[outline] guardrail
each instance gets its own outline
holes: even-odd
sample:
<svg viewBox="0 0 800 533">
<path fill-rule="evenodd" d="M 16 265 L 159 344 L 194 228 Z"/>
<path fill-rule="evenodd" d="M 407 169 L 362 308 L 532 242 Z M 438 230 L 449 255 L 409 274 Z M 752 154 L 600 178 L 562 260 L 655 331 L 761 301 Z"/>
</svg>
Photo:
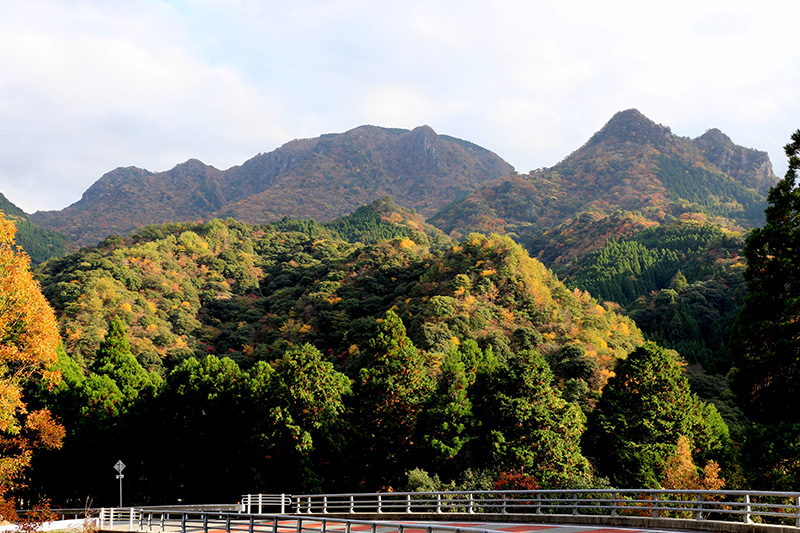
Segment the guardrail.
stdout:
<svg viewBox="0 0 800 533">
<path fill-rule="evenodd" d="M 382 521 L 301 516 L 295 515 L 262 515 L 237 513 L 189 512 L 173 512 L 136 509 L 130 509 L 130 514 L 125 516 L 136 516 L 129 523 L 128 531 L 164 533 L 216 533 L 224 531 L 228 533 L 322 533 L 334 531 L 345 533 L 360 531 L 375 533 L 381 528 L 381 533 L 403 533 L 407 529 L 412 530 L 416 533 L 423 529 L 427 533 L 499 533 L 495 530 L 473 527 L 458 527 L 428 523 L 423 525 Z M 113 529 L 114 526 L 101 522 L 100 530 Z M 127 523 L 116 522 L 117 528 Z"/>
<path fill-rule="evenodd" d="M 243 512 L 250 513 L 262 514 L 265 509 L 273 508 L 281 514 L 286 514 L 287 508 L 291 508 L 292 502 L 292 496 L 287 494 L 254 494 L 252 495 L 243 495 L 242 500 Z"/>
<path fill-rule="evenodd" d="M 122 525 L 127 525 L 130 531 L 144 531 L 146 525 L 148 531 L 152 531 L 153 523 L 160 524 L 163 532 L 164 524 L 184 515 L 211 516 L 235 513 L 239 516 L 243 510 L 242 504 L 223 504 L 213 505 L 177 505 L 122 508 L 102 508 L 96 513 L 100 529 L 113 529 Z"/>
<path fill-rule="evenodd" d="M 727 522 L 770 523 L 800 527 L 800 492 L 672 490 L 617 489 L 591 489 L 583 490 L 485 491 L 425 492 L 294 495 L 294 511 L 299 514 L 355 514 L 359 513 L 398 514 L 431 513 L 435 514 L 466 513 L 545 515 L 550 514 L 576 516 L 634 517 L 658 519 L 678 518 L 699 521 L 710 520 Z"/>
</svg>

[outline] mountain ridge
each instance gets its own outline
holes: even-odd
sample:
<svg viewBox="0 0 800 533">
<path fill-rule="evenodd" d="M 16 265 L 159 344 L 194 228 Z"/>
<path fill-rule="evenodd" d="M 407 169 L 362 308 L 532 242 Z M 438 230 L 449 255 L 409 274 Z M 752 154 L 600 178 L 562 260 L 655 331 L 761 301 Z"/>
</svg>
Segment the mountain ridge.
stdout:
<svg viewBox="0 0 800 533">
<path fill-rule="evenodd" d="M 655 123 L 633 108 L 616 114 L 582 146 L 551 168 L 534 170 L 525 175 L 509 176 L 484 185 L 461 201 L 449 206 L 428 220 L 446 233 L 456 236 L 472 231 L 510 233 L 527 245 L 532 254 L 537 255 L 561 232 L 560 243 L 579 242 L 583 238 L 569 227 L 584 213 L 598 220 L 611 217 L 635 219 L 635 223 L 611 224 L 627 228 L 644 227 L 684 218 L 707 222 L 738 230 L 759 225 L 766 202 L 764 191 L 777 181 L 766 153 L 737 146 L 724 134 L 717 135 L 713 130 L 696 140 L 674 135 L 669 128 Z M 604 244 L 604 240 L 587 234 L 580 253 L 590 252 Z M 562 258 L 575 256 L 568 246 L 562 246 Z M 582 224 L 582 230 L 591 231 L 592 225 Z M 723 165 L 727 172 L 720 169 L 714 161 Z"/>
<path fill-rule="evenodd" d="M 92 244 L 113 233 L 127 234 L 144 225 L 178 221 L 192 221 L 232 217 L 247 223 L 266 223 L 288 216 L 311 218 L 323 222 L 348 214 L 378 198 L 389 195 L 403 207 L 415 209 L 427 216 L 485 182 L 513 171 L 513 167 L 492 152 L 468 142 L 437 134 L 429 125 L 410 130 L 392 129 L 366 125 L 341 133 L 290 141 L 271 152 L 258 154 L 241 164 L 223 171 L 192 158 L 166 171 L 153 172 L 135 167 L 117 168 L 105 174 L 88 189 L 79 201 L 59 211 L 40 211 L 30 216 L 32 220 L 43 227 L 60 229 L 81 244 Z"/>
</svg>

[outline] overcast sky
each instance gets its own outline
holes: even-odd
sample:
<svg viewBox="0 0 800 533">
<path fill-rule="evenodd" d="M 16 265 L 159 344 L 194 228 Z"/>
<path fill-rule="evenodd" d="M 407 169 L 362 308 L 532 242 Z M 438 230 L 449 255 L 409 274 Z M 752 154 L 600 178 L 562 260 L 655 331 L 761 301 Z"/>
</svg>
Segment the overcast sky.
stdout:
<svg viewBox="0 0 800 533">
<path fill-rule="evenodd" d="M 496 152 L 521 172 L 553 165 L 583 144 L 617 112 L 632 107 L 681 136 L 695 137 L 716 126 L 741 145 L 768 151 L 779 177 L 786 169 L 782 147 L 800 124 L 800 48 L 797 44 L 800 1 L 674 0 L 663 2 L 604 0 L 389 1 L 375 0 L 122 0 L 0 0 L 0 191 L 26 211 L 60 209 L 80 199 L 82 192 L 107 171 L 126 165 L 162 172 L 192 157 L 223 170 L 297 138 L 346 131 L 363 124 L 410 129 L 426 123 L 440 133 L 465 139 Z"/>
</svg>

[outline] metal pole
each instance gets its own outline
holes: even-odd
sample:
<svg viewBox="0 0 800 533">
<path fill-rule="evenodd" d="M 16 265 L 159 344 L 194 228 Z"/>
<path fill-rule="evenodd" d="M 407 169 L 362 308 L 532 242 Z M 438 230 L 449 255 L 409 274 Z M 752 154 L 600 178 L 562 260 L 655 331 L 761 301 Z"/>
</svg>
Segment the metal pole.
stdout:
<svg viewBox="0 0 800 533">
<path fill-rule="evenodd" d="M 744 494 L 744 511 L 745 509 L 744 518 L 744 522 L 750 524 L 748 523 L 752 523 L 751 516 L 750 494 Z"/>
</svg>

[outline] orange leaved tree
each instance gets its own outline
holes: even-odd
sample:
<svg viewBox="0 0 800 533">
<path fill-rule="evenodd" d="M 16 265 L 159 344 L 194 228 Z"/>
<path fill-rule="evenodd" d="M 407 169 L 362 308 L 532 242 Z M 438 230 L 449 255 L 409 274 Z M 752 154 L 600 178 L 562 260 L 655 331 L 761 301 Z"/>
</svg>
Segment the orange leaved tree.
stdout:
<svg viewBox="0 0 800 533">
<path fill-rule="evenodd" d="M 16 226 L 0 213 L 0 515 L 9 520 L 16 518 L 10 492 L 19 484 L 24 472 L 30 465 L 33 450 L 38 447 L 59 448 L 64 435 L 64 428 L 52 419 L 48 410 L 28 411 L 23 396 L 23 387 L 34 380 L 55 384 L 61 376 L 51 370 L 57 361 L 56 349 L 60 342 L 56 320 L 53 311 L 42 294 L 30 271 L 30 258 L 15 245 Z"/>
</svg>

